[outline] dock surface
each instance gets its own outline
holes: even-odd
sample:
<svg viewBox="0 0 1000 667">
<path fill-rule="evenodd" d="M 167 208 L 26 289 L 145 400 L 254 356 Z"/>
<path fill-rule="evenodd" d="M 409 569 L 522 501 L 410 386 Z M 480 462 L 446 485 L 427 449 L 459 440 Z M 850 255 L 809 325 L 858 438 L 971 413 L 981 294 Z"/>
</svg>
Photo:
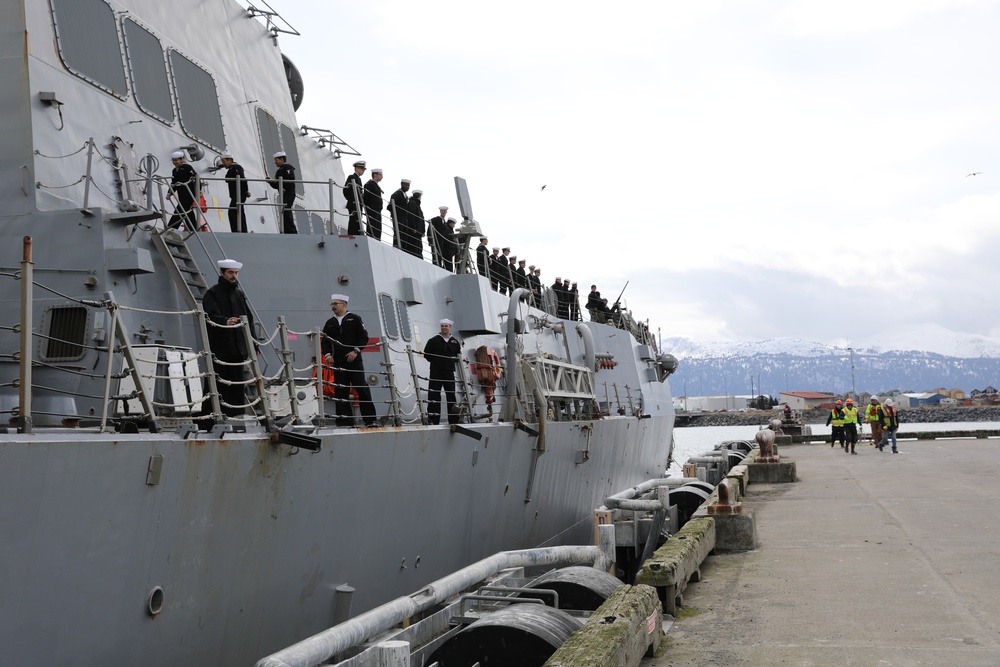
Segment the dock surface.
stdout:
<svg viewBox="0 0 1000 667">
<path fill-rule="evenodd" d="M 760 545 L 756 551 L 711 555 L 702 565 L 702 581 L 688 585 L 679 615 L 668 631 L 659 657 L 643 659 L 642 667 L 727 666 L 731 665 L 1000 666 L 1000 441 L 963 439 L 900 442 L 900 454 L 863 445 L 855 456 L 825 445 L 793 445 L 780 449 L 781 458 L 795 459 L 799 481 L 791 484 L 750 484 L 745 503 L 754 509 Z"/>
</svg>

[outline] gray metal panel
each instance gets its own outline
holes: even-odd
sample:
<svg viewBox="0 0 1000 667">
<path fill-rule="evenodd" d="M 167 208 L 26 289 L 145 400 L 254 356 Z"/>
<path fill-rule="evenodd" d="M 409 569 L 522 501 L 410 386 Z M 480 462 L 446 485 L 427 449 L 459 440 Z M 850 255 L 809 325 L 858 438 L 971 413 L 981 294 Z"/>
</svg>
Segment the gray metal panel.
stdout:
<svg viewBox="0 0 1000 667">
<path fill-rule="evenodd" d="M 217 91 L 214 79 L 208 72 L 175 49 L 168 49 L 168 57 L 176 95 L 181 127 L 189 136 L 218 150 L 224 149 L 226 145 Z"/>
<path fill-rule="evenodd" d="M 126 47 L 126 55 L 136 100 L 140 108 L 145 112 L 168 123 L 172 123 L 175 118 L 166 63 L 161 45 L 157 37 L 130 17 L 126 17 L 122 23 Z"/>
<path fill-rule="evenodd" d="M 453 313 L 461 313 L 461 317 L 455 319 L 455 328 L 464 334 L 477 333 L 487 333 L 500 334 L 499 318 L 491 309 L 491 299 L 485 297 L 490 291 L 489 283 L 487 279 L 477 274 L 467 274 L 465 275 L 452 275 L 446 278 L 450 295 L 454 300 L 452 307 Z"/>
<path fill-rule="evenodd" d="M 114 13 L 110 6 L 102 0 L 51 0 L 60 57 L 68 69 L 75 74 L 111 93 L 123 98 L 128 94 L 125 72 Z"/>
<path fill-rule="evenodd" d="M 262 154 L 262 159 L 265 169 L 269 171 L 273 169 L 273 154 L 281 150 L 280 135 L 277 128 L 277 123 L 272 115 L 261 107 L 257 107 L 256 111 L 258 130 L 261 144 Z"/>
</svg>

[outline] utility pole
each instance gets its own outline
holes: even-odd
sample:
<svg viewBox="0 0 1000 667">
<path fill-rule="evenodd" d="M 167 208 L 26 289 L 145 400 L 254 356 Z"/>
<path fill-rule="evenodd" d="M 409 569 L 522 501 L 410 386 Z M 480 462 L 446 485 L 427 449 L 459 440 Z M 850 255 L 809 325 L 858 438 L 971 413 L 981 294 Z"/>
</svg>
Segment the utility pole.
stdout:
<svg viewBox="0 0 1000 667">
<path fill-rule="evenodd" d="M 852 391 L 852 399 L 857 397 L 855 386 L 855 369 L 853 353 L 853 348 L 849 347 L 850 358 L 851 362 Z"/>
</svg>

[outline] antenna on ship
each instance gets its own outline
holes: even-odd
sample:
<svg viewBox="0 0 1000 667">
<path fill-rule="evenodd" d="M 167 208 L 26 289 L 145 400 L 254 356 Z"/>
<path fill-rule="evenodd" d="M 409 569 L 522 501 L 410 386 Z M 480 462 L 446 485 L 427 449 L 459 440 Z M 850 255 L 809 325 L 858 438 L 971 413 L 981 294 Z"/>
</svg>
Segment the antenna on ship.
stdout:
<svg viewBox="0 0 1000 667">
<path fill-rule="evenodd" d="M 470 256 L 470 246 L 472 236 L 482 236 L 480 224 L 474 219 L 467 184 L 464 178 L 456 176 L 455 179 L 456 194 L 463 219 L 461 226 L 455 231 L 460 247 L 460 256 L 459 263 L 456 269 L 456 273 L 461 274 L 474 272 L 471 265 Z"/>
</svg>

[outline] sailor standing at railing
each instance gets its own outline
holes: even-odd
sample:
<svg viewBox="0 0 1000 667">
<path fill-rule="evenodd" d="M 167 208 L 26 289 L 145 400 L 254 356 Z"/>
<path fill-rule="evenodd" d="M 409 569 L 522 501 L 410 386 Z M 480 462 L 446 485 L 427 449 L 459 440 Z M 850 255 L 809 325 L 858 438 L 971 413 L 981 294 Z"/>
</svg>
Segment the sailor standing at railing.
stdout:
<svg viewBox="0 0 1000 667">
<path fill-rule="evenodd" d="M 384 206 L 382 197 L 383 191 L 379 184 L 383 176 L 383 171 L 380 167 L 371 170 L 371 179 L 365 183 L 363 197 L 367 222 L 367 234 L 377 240 L 381 239 L 382 228 L 381 213 Z"/>
<path fill-rule="evenodd" d="M 274 178 L 265 180 L 273 189 L 279 189 L 279 183 L 282 208 L 283 228 L 283 234 L 297 234 L 297 229 L 294 222 L 293 207 L 296 195 L 296 186 L 295 181 L 296 175 L 294 166 L 287 163 L 286 152 L 278 151 L 273 156 L 274 162 L 277 167 Z"/>
<path fill-rule="evenodd" d="M 361 415 L 366 426 L 376 426 L 376 414 L 369 387 L 366 381 L 361 350 L 368 345 L 368 334 L 361 317 L 348 311 L 349 296 L 341 293 L 331 294 L 331 305 L 334 315 L 324 325 L 321 349 L 325 359 L 334 367 L 335 382 L 336 426 L 354 426 L 354 420 L 350 397 L 350 393 L 352 386 L 357 394 Z"/>
<path fill-rule="evenodd" d="M 225 179 L 227 183 L 230 199 L 228 213 L 228 217 L 232 233 L 247 233 L 247 223 L 244 204 L 250 196 L 250 192 L 244 169 L 241 165 L 235 162 L 232 154 L 224 153 L 220 156 L 221 164 L 226 170 Z"/>
<path fill-rule="evenodd" d="M 167 194 L 168 200 L 177 195 L 177 203 L 175 211 L 168 224 L 169 228 L 178 229 L 183 221 L 188 231 L 195 231 L 197 227 L 195 208 L 198 199 L 197 188 L 197 175 L 192 166 L 185 161 L 185 155 L 183 151 L 176 151 L 171 154 L 171 161 L 173 165 L 171 184 L 171 190 Z"/>
<path fill-rule="evenodd" d="M 408 216 L 408 205 L 409 197 L 406 193 L 408 192 L 411 183 L 410 179 L 401 179 L 399 188 L 391 195 L 389 208 L 390 216 L 393 222 L 393 230 L 394 236 L 393 243 L 394 247 L 403 249 L 403 230 L 404 222 Z"/>
<path fill-rule="evenodd" d="M 439 320 L 440 333 L 427 341 L 423 352 L 430 365 L 430 372 L 428 386 L 428 412 L 429 424 L 440 425 L 441 401 L 442 390 L 445 396 L 449 424 L 457 424 L 459 421 L 455 387 L 455 366 L 461 353 L 461 343 L 450 334 L 454 322 L 448 318 Z"/>
<path fill-rule="evenodd" d="M 217 261 L 220 275 L 217 284 L 208 289 L 203 298 L 203 308 L 211 322 L 225 327 L 209 325 L 208 330 L 210 348 L 215 358 L 223 363 L 214 364 L 215 373 L 220 380 L 218 387 L 223 413 L 229 416 L 236 416 L 244 414 L 246 402 L 245 379 L 245 362 L 250 356 L 246 335 L 240 324 L 245 315 L 252 334 L 254 327 L 253 315 L 245 294 L 238 284 L 238 276 L 243 264 L 231 258 Z"/>
<path fill-rule="evenodd" d="M 360 215 L 361 215 L 363 184 L 361 178 L 366 170 L 366 161 L 360 160 L 353 163 L 354 172 L 348 176 L 342 191 L 347 203 L 346 207 L 349 215 L 348 222 L 348 235 L 361 235 L 361 229 Z"/>
</svg>

